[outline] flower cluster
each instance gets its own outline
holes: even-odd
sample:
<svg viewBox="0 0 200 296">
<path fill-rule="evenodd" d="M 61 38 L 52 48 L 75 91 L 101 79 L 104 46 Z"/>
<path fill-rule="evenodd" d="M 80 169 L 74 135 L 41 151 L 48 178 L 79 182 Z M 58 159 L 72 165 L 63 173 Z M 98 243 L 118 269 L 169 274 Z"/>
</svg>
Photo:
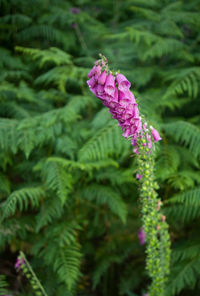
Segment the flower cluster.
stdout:
<svg viewBox="0 0 200 296">
<path fill-rule="evenodd" d="M 152 146 L 152 138 L 154 142 L 161 140 L 161 138 L 157 130 L 151 127 L 151 135 L 149 135 L 146 123 L 144 123 L 139 113 L 138 106 L 135 98 L 133 94 L 130 90 L 131 83 L 128 80 L 123 74 L 118 73 L 114 74 L 108 69 L 107 60 L 103 55 L 101 60 L 96 61 L 94 66 L 89 73 L 88 76 L 90 78 L 87 82 L 89 86 L 91 91 L 100 99 L 105 106 L 109 108 L 109 112 L 113 115 L 113 118 L 118 120 L 119 124 L 124 132 L 123 135 L 126 138 L 131 138 L 131 142 L 134 147 L 134 152 L 138 154 L 138 138 L 142 138 L 144 133 L 147 142 L 142 145 L 147 145 L 150 150 Z"/>
</svg>

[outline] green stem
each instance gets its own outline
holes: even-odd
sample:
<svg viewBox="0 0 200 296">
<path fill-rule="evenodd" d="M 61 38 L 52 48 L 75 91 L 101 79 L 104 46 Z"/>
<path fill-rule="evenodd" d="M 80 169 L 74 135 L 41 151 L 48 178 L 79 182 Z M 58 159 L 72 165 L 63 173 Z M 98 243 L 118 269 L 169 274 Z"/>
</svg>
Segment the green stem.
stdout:
<svg viewBox="0 0 200 296">
<path fill-rule="evenodd" d="M 32 277 L 31 279 L 36 282 L 36 287 L 34 285 L 33 289 L 35 290 L 36 288 L 37 287 L 39 289 L 43 296 L 48 296 L 45 291 L 39 280 L 36 275 L 31 266 L 26 258 L 25 254 L 21 251 L 20 252 L 20 258 L 22 258 L 25 262 L 25 267 L 27 267 L 28 271 L 31 275 Z M 23 267 L 23 265 L 21 265 L 22 270 L 23 270 L 25 275 L 27 275 L 26 272 L 27 272 Z"/>
<path fill-rule="evenodd" d="M 146 250 L 147 256 L 146 263 L 146 267 L 149 275 L 152 280 L 152 282 L 149 288 L 149 296 L 165 296 L 165 286 L 167 281 L 167 277 L 169 273 L 170 251 L 170 240 L 168 232 L 168 226 L 165 221 L 165 217 L 160 211 L 160 201 L 156 192 L 158 185 L 155 181 L 154 171 L 155 163 L 155 154 L 154 150 L 155 148 L 154 143 L 151 149 L 148 148 L 148 143 L 146 139 L 146 132 L 145 131 L 142 139 L 138 140 L 139 153 L 137 158 L 138 170 L 138 174 L 142 176 L 140 180 L 140 193 L 142 208 L 142 217 L 143 227 L 146 237 Z"/>
</svg>

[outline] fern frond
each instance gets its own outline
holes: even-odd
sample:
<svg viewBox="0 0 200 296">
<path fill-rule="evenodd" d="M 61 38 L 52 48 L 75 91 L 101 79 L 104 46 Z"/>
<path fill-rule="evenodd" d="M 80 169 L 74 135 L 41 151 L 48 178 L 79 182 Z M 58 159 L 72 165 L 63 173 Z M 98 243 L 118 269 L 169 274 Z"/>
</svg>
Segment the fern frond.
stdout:
<svg viewBox="0 0 200 296">
<path fill-rule="evenodd" d="M 199 156 L 200 152 L 199 145 L 200 147 L 200 129 L 196 126 L 191 123 L 183 121 L 177 121 L 174 123 L 166 123 L 162 125 L 167 135 L 170 135 L 177 143 L 182 144 L 189 148 L 189 149 L 196 157 Z"/>
<path fill-rule="evenodd" d="M 169 205 L 166 209 L 167 213 L 169 213 L 171 217 L 175 218 L 176 220 L 180 220 L 185 223 L 199 217 L 200 213 L 199 209 L 200 201 L 200 188 L 196 188 L 179 194 L 177 194 L 171 198 L 165 203 L 169 204 Z"/>
<path fill-rule="evenodd" d="M 1 115 L 2 115 L 6 117 L 10 117 L 14 119 L 21 119 L 29 117 L 30 115 L 29 111 L 24 108 L 18 104 L 17 104 L 13 102 L 6 102 L 1 104 L 1 111 L 0 109 Z"/>
<path fill-rule="evenodd" d="M 0 275 L 0 295 L 8 294 L 9 293 L 8 288 L 7 290 L 8 285 L 6 281 L 6 277 L 4 275 Z"/>
<path fill-rule="evenodd" d="M 66 201 L 72 188 L 72 178 L 71 174 L 67 173 L 59 163 L 54 161 L 50 161 L 44 166 L 43 170 L 43 174 L 45 179 L 45 184 L 48 189 L 51 190 L 55 191 L 62 204 L 64 204 Z"/>
<path fill-rule="evenodd" d="M 198 241 L 192 241 L 188 242 L 190 241 L 183 243 L 182 243 L 175 248 L 174 249 L 172 253 L 172 258 L 174 263 L 180 262 L 181 261 L 195 258 L 200 257 L 200 242 Z"/>
<path fill-rule="evenodd" d="M 134 28 L 135 27 L 127 27 L 126 29 L 128 32 L 129 37 L 131 41 L 135 41 L 137 45 L 138 44 L 141 42 L 142 42 L 150 47 L 153 43 L 158 41 L 158 36 L 146 30 Z"/>
<path fill-rule="evenodd" d="M 22 120 L 4 119 L 5 118 L 0 119 L 0 147 L 5 151 L 11 151 L 15 154 L 18 150 L 22 150 L 28 158 L 32 150 L 39 145 L 43 145 L 48 142 L 56 139 L 63 132 L 61 121 L 65 124 L 76 121 L 80 116 L 79 114 L 83 108 L 84 109 L 87 104 L 92 101 L 91 97 L 74 96 L 70 101 L 65 107 L 49 111 L 43 114 L 27 118 Z"/>
<path fill-rule="evenodd" d="M 166 290 L 168 296 L 174 295 L 178 293 L 180 293 L 181 290 L 186 287 L 193 288 L 197 281 L 198 281 L 200 274 L 200 257 L 197 257 L 190 261 L 183 262 L 179 264 L 172 269 L 172 271 L 167 287 L 167 292 Z"/>
<path fill-rule="evenodd" d="M 170 74 L 167 75 L 165 79 L 166 81 L 170 80 L 174 80 L 173 81 L 167 90 L 163 98 L 167 98 L 174 94 L 181 95 L 185 93 L 187 93 L 189 97 L 195 98 L 197 97 L 199 92 L 200 74 L 200 67 L 191 67 L 189 68 L 183 69 L 180 71 L 174 71 Z"/>
<path fill-rule="evenodd" d="M 15 213 L 18 208 L 20 211 L 27 210 L 29 206 L 34 207 L 38 207 L 40 203 L 41 198 L 45 195 L 44 191 L 42 187 L 26 187 L 28 188 L 23 188 L 12 192 L 5 202 L 2 207 L 2 211 L 3 219 L 7 218 Z"/>
<path fill-rule="evenodd" d="M 15 50 L 18 52 L 31 56 L 32 59 L 38 61 L 39 61 L 39 67 L 43 67 L 45 64 L 50 62 L 55 64 L 56 65 L 60 66 L 61 65 L 68 65 L 72 64 L 71 57 L 68 53 L 65 52 L 60 49 L 55 47 L 51 47 L 48 49 L 44 50 L 31 48 L 28 48 L 17 46 L 16 45 Z"/>
<path fill-rule="evenodd" d="M 157 177 L 161 179 L 161 180 L 165 180 L 171 176 L 171 175 L 176 173 L 180 164 L 181 160 L 180 158 L 179 151 L 177 151 L 177 148 L 173 145 L 166 145 L 168 146 L 164 146 L 162 150 L 160 152 L 156 165 L 156 173 Z"/>
<path fill-rule="evenodd" d="M 149 8 L 135 6 L 131 6 L 130 9 L 131 10 L 137 14 L 141 14 L 144 18 L 154 21 L 158 21 L 159 23 L 161 19 L 161 15 L 154 10 L 153 10 Z"/>
<path fill-rule="evenodd" d="M 80 225 L 75 221 L 70 221 L 72 222 L 67 223 L 64 221 L 63 223 L 59 223 L 59 224 L 52 227 L 51 232 L 52 230 L 51 236 L 56 237 L 56 239 L 58 239 L 60 248 L 64 248 L 66 245 L 70 246 L 76 243 L 77 235 L 77 231 L 80 231 L 81 229 Z"/>
<path fill-rule="evenodd" d="M 94 131 L 95 129 L 95 131 L 108 125 L 111 119 L 111 115 L 108 111 L 107 108 L 103 108 L 98 112 L 96 113 L 92 121 L 92 127 Z"/>
<path fill-rule="evenodd" d="M 68 135 L 64 135 L 64 136 L 59 137 L 56 142 L 56 146 L 55 149 L 57 153 L 61 153 L 66 156 L 67 156 L 71 159 L 74 159 L 75 155 L 76 150 L 77 152 L 78 146 L 77 142 Z"/>
<path fill-rule="evenodd" d="M 60 281 L 66 284 L 68 290 L 71 290 L 78 279 L 79 275 L 79 271 L 81 262 L 81 258 L 82 256 L 80 252 L 80 247 L 78 243 L 74 244 L 69 245 L 71 246 L 66 246 L 63 248 L 58 249 L 53 266 L 55 271 L 58 275 Z"/>
<path fill-rule="evenodd" d="M 129 145 L 128 141 L 127 141 L 123 138 L 122 133 L 120 129 L 114 120 L 111 120 L 106 126 L 101 129 L 97 131 L 96 135 L 95 135 L 80 149 L 79 154 L 79 159 L 80 161 L 93 160 L 99 160 L 107 158 L 109 156 L 121 156 L 125 154 L 126 154 L 130 146 Z"/>
<path fill-rule="evenodd" d="M 56 28 L 49 25 L 43 24 L 39 25 L 33 25 L 29 27 L 24 29 L 17 33 L 17 40 L 20 42 L 26 41 L 31 41 L 35 39 L 36 38 L 44 38 L 48 40 L 50 42 L 58 44 L 62 44 L 64 48 L 68 48 L 67 47 L 68 42 L 66 34 L 62 31 L 57 29 Z"/>
<path fill-rule="evenodd" d="M 177 24 L 172 20 L 168 14 L 169 17 L 163 18 L 162 14 L 160 15 L 161 19 L 160 24 L 157 29 L 158 32 L 162 35 L 170 36 L 171 37 L 173 36 L 179 38 L 184 38 L 184 36 L 181 30 Z"/>
<path fill-rule="evenodd" d="M 189 169 L 185 170 L 181 170 L 170 176 L 168 181 L 174 189 L 183 191 L 184 190 L 188 190 L 189 188 L 193 188 L 200 183 L 200 177 L 199 173 Z"/>
<path fill-rule="evenodd" d="M 158 37 L 157 41 L 148 49 L 143 53 L 141 55 L 141 60 L 145 61 L 146 60 L 152 58 L 150 59 L 157 57 L 159 58 L 163 56 L 164 55 L 168 55 L 174 53 L 175 51 L 179 51 L 184 48 L 184 44 L 179 41 L 175 39 L 169 38 L 164 38 Z"/>
<path fill-rule="evenodd" d="M 99 205 L 107 205 L 113 214 L 117 215 L 121 220 L 124 224 L 126 222 L 127 212 L 127 210 L 126 205 L 117 192 L 110 188 L 102 185 L 93 184 L 88 186 L 84 189 L 81 190 L 80 195 L 84 198 L 90 201 L 94 201 Z"/>
<path fill-rule="evenodd" d="M 64 65 L 62 66 L 58 66 L 51 69 L 45 73 L 39 76 L 35 81 L 36 85 L 55 85 L 61 92 L 65 93 L 66 91 L 66 85 L 67 79 L 72 79 L 76 78 L 76 84 L 78 78 L 80 81 L 84 81 L 82 80 L 87 77 L 87 73 L 85 69 L 83 68 L 76 68 L 75 66 L 69 65 Z"/>
<path fill-rule="evenodd" d="M 47 159 L 47 162 L 54 163 L 56 163 L 62 167 L 68 169 L 69 171 L 74 170 L 80 169 L 82 171 L 86 171 L 91 175 L 93 174 L 91 174 L 94 169 L 99 170 L 99 169 L 108 167 L 112 166 L 117 167 L 119 166 L 117 162 L 112 159 L 109 159 L 94 161 L 81 162 L 75 161 L 70 160 L 59 157 L 51 157 Z"/>
<path fill-rule="evenodd" d="M 70 291 L 72 290 L 80 275 L 80 267 L 82 256 L 80 250 L 80 246 L 75 236 L 76 234 L 75 230 L 79 226 L 75 223 L 64 223 L 57 226 L 60 230 L 65 230 L 64 235 L 64 239 L 62 236 L 62 232 L 57 232 L 58 229 L 53 226 L 47 231 L 47 235 L 46 239 L 51 240 L 47 247 L 46 246 L 39 252 L 39 256 L 44 258 L 45 264 L 46 262 L 47 267 L 52 267 L 56 274 L 57 279 L 59 284 L 65 284 L 65 289 L 67 286 L 67 290 Z M 45 240 L 40 240 L 37 247 L 34 250 L 37 256 L 39 250 L 45 242 Z M 62 242 L 59 241 L 61 237 Z"/>
<path fill-rule="evenodd" d="M 148 2 L 145 0 L 129 0 L 130 4 L 141 5 L 139 6 L 157 8 L 159 5 L 160 4 L 159 1 L 155 0 L 149 0 Z"/>
<path fill-rule="evenodd" d="M 51 198 L 45 199 L 44 203 L 42 203 L 40 210 L 40 211 L 36 217 L 36 232 L 39 232 L 41 228 L 49 224 L 52 224 L 55 220 L 60 218 L 63 214 L 64 211 L 63 206 L 60 199 L 49 197 Z"/>
<path fill-rule="evenodd" d="M 18 28 L 23 27 L 29 25 L 32 21 L 31 17 L 30 17 L 26 15 L 16 13 L 14 14 L 8 14 L 2 17 L 0 17 L 0 24 L 10 24 L 12 28 L 12 26 L 17 26 Z"/>
</svg>

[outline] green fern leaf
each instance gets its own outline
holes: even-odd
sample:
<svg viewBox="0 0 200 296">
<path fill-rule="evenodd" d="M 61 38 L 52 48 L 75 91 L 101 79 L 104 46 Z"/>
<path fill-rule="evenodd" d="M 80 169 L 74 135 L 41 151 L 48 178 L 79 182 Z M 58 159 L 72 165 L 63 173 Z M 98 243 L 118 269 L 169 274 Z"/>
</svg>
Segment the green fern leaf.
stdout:
<svg viewBox="0 0 200 296">
<path fill-rule="evenodd" d="M 58 252 L 53 265 L 54 265 L 54 269 L 58 275 L 60 281 L 66 284 L 68 290 L 72 290 L 73 286 L 78 279 L 81 260 L 80 246 L 76 243 L 77 244 L 71 244 L 70 246 L 66 246 L 63 248 L 58 249 Z"/>
<path fill-rule="evenodd" d="M 168 200 L 166 203 L 170 205 L 170 206 L 166 208 L 167 213 L 171 215 L 170 216 L 176 218 L 174 219 L 179 219 L 184 222 L 187 222 L 192 220 L 200 215 L 199 207 L 200 203 L 200 188 L 195 188 L 197 189 L 192 189 L 188 191 L 178 194 Z"/>
<path fill-rule="evenodd" d="M 59 165 L 58 162 L 48 161 L 46 165 L 43 169 L 43 173 L 45 180 L 45 185 L 46 185 L 48 189 L 55 191 L 62 204 L 64 204 L 66 201 L 72 188 L 72 176 L 65 171 L 62 166 Z"/>
<path fill-rule="evenodd" d="M 126 205 L 122 199 L 121 198 L 119 194 L 110 188 L 102 185 L 93 184 L 88 186 L 84 189 L 82 189 L 80 193 L 82 197 L 90 201 L 94 201 L 99 205 L 107 205 L 113 214 L 117 215 L 121 220 L 124 224 L 126 221 L 127 213 L 127 209 Z"/>
<path fill-rule="evenodd" d="M 178 293 L 186 287 L 189 287 L 190 289 L 194 288 L 194 286 L 198 280 L 200 275 L 200 258 L 198 257 L 190 261 L 184 262 L 173 268 L 169 282 L 167 288 L 167 292 L 166 290 L 168 296 L 174 295 Z"/>
<path fill-rule="evenodd" d="M 0 295 L 9 294 L 8 288 L 7 290 L 8 285 L 6 281 L 6 277 L 4 275 L 0 275 Z"/>
<path fill-rule="evenodd" d="M 45 195 L 44 191 L 42 187 L 26 187 L 28 188 L 23 188 L 15 191 L 11 193 L 11 194 L 7 199 L 3 205 L 2 211 L 3 219 L 12 215 L 16 212 L 17 209 L 21 210 L 19 211 L 27 210 L 29 206 L 34 207 L 38 207 L 40 203 L 41 198 Z"/>
<path fill-rule="evenodd" d="M 198 156 L 200 152 L 199 148 L 200 144 L 200 129 L 196 126 L 191 123 L 183 121 L 177 121 L 174 123 L 167 123 L 162 125 L 167 135 L 169 135 L 178 143 L 184 144 L 195 156 Z"/>
<path fill-rule="evenodd" d="M 123 138 L 120 128 L 119 128 L 114 120 L 113 120 L 101 129 L 81 148 L 79 152 L 79 160 L 81 161 L 92 160 L 98 160 L 108 158 L 106 157 L 114 155 L 118 156 L 121 156 L 127 153 L 128 151 L 129 146 L 130 148 L 128 141 Z"/>
</svg>

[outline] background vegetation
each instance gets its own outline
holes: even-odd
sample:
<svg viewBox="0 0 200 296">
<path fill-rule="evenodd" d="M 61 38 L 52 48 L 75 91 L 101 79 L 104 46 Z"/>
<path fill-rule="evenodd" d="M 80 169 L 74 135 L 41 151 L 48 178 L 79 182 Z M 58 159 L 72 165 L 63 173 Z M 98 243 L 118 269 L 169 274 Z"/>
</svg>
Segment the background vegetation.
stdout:
<svg viewBox="0 0 200 296">
<path fill-rule="evenodd" d="M 35 294 L 21 273 L 16 273 L 14 265 L 20 249 L 25 253 L 49 296 L 93 296 L 138 296 L 144 294 L 148 283 L 144 267 L 145 261 L 145 247 L 139 245 L 137 234 L 140 224 L 137 184 L 135 177 L 135 160 L 129 143 L 122 137 L 120 129 L 107 111 L 89 91 L 86 84 L 87 73 L 100 52 L 107 56 L 112 67 L 124 73 L 132 83 L 132 89 L 139 101 L 141 110 L 160 129 L 163 140 L 158 149 L 157 166 L 157 176 L 160 186 L 159 192 L 163 199 L 172 242 L 171 274 L 165 295 L 200 296 L 200 240 L 199 235 L 200 219 L 200 127 L 199 87 L 200 79 L 200 1 L 152 0 L 101 1 L 79 0 L 75 1 L 57 0 L 0 0 L 0 196 L 1 223 L 0 228 L 0 292 L 7 280 L 12 295 L 31 296 Z"/>
</svg>

